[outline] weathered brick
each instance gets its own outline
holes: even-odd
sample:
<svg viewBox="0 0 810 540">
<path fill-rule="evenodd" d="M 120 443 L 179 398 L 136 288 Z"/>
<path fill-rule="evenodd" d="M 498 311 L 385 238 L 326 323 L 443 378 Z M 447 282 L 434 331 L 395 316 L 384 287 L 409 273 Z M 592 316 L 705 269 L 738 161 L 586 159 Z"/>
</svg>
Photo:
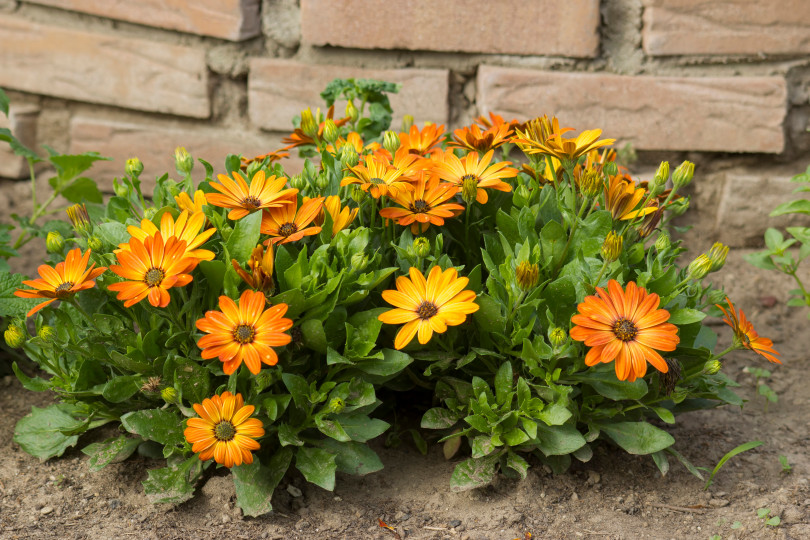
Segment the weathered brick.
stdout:
<svg viewBox="0 0 810 540">
<path fill-rule="evenodd" d="M 562 125 L 579 129 L 602 128 L 604 136 L 618 139 L 617 144 L 631 143 L 638 150 L 680 150 L 781 153 L 784 146 L 783 124 L 787 108 L 787 88 L 784 78 L 771 76 L 753 77 L 680 77 L 624 76 L 605 74 L 565 73 L 482 66 L 478 70 L 478 89 L 477 104 L 481 113 L 492 112 L 524 119 L 546 114 L 558 116 Z"/>
<path fill-rule="evenodd" d="M 644 0 L 643 46 L 646 53 L 655 56 L 692 54 L 701 55 L 749 54 L 798 54 L 810 52 L 810 3 L 806 0 L 781 0 L 777 2 L 764 2 L 760 0 L 728 0 L 721 2 L 708 2 L 704 0 Z"/>
<path fill-rule="evenodd" d="M 292 128 L 291 119 L 305 108 L 325 105 L 319 93 L 335 78 L 366 78 L 379 79 L 403 84 L 400 93 L 389 96 L 394 111 L 392 127 L 397 130 L 404 114 L 412 114 L 418 123 L 429 121 L 436 123 L 446 123 L 448 118 L 448 96 L 449 74 L 447 70 L 433 69 L 406 69 L 372 70 L 350 67 L 301 64 L 293 61 L 255 58 L 251 60 L 248 84 L 248 109 L 251 121 L 264 129 L 290 132 Z M 335 117 L 340 117 L 344 114 L 345 102 L 337 102 Z"/>
<path fill-rule="evenodd" d="M 538 55 L 558 55 L 570 57 L 595 57 L 598 53 L 599 1 L 595 0 L 564 2 L 552 0 L 500 0 L 496 2 L 489 0 L 404 0 L 394 1 L 372 0 L 301 0 L 302 37 L 304 41 L 316 45 L 331 45 L 339 47 L 479 52 L 501 54 Z"/>
<path fill-rule="evenodd" d="M 136 1 L 116 0 L 30 0 L 34 3 L 116 19 L 144 25 L 169 29 L 195 34 L 215 37 L 234 41 L 238 41 L 253 37 L 260 33 L 259 0 L 140 0 Z"/>
<path fill-rule="evenodd" d="M 39 112 L 39 107 L 32 105 L 11 105 L 8 119 L 0 112 L 0 128 L 10 129 L 13 135 L 24 145 L 33 149 L 36 145 L 36 135 L 37 119 Z M 14 154 L 7 143 L 0 141 L 0 177 L 6 178 L 19 179 L 28 177 L 29 173 L 28 163 L 24 158 Z"/>
<path fill-rule="evenodd" d="M 150 123 L 122 122 L 85 116 L 76 116 L 70 122 L 70 153 L 97 151 L 103 156 L 112 157 L 114 161 L 100 161 L 95 163 L 88 176 L 95 179 L 102 188 L 108 191 L 112 189 L 112 179 L 123 175 L 126 159 L 133 157 L 139 157 L 145 165 L 142 177 L 144 194 L 152 193 L 155 178 L 167 172 L 175 179 L 174 151 L 177 146 L 184 146 L 195 159 L 201 158 L 212 164 L 216 174 L 224 172 L 224 159 L 229 154 L 259 155 L 278 149 L 281 145 L 281 135 L 251 133 L 237 130 L 170 123 Z M 281 162 L 289 174 L 300 172 L 303 164 L 295 152 L 291 152 L 292 157 Z M 202 165 L 196 162 L 193 175 L 199 179 L 204 175 Z"/>
<path fill-rule="evenodd" d="M 0 86 L 28 92 L 88 102 L 114 105 L 133 109 L 168 113 L 205 119 L 210 113 L 204 50 L 113 35 L 64 29 L 59 26 L 36 24 L 17 17 L 0 15 Z"/>
</svg>

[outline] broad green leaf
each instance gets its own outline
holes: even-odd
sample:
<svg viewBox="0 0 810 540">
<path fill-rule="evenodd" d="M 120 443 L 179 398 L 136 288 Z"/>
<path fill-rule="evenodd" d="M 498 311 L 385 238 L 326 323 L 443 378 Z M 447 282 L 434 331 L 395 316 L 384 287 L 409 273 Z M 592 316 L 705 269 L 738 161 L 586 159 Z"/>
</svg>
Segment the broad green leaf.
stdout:
<svg viewBox="0 0 810 540">
<path fill-rule="evenodd" d="M 471 447 L 471 452 L 472 458 L 481 458 L 492 453 L 496 448 L 492 441 L 492 437 L 487 435 L 479 435 L 472 440 Z"/>
<path fill-rule="evenodd" d="M 796 199 L 782 204 L 776 207 L 769 215 L 772 217 L 780 216 L 786 214 L 793 213 L 810 214 L 810 200 L 804 199 Z"/>
<path fill-rule="evenodd" d="M 572 415 L 571 411 L 564 405 L 560 403 L 554 403 L 549 406 L 544 408 L 536 417 L 539 420 L 541 420 L 550 426 L 563 425 Z"/>
<path fill-rule="evenodd" d="M 183 397 L 192 403 L 201 403 L 206 398 L 210 397 L 210 372 L 195 361 L 182 359 L 176 359 L 177 362 L 174 374 L 174 384 L 179 385 L 182 392 Z"/>
<path fill-rule="evenodd" d="M 351 440 L 351 438 L 346 432 L 339 422 L 333 419 L 329 419 L 322 416 L 317 416 L 315 419 L 316 426 L 321 433 L 341 442 L 347 442 Z"/>
<path fill-rule="evenodd" d="M 665 476 L 669 470 L 670 466 L 668 459 L 664 450 L 660 450 L 662 451 L 655 452 L 651 454 L 656 465 L 663 476 Z"/>
<path fill-rule="evenodd" d="M 355 314 L 345 323 L 346 331 L 346 345 L 344 354 L 350 358 L 362 358 L 367 356 L 376 346 L 378 336 L 383 323 L 378 318 L 379 315 L 387 311 L 387 308 L 377 308 L 371 310 L 360 312 Z"/>
<path fill-rule="evenodd" d="M 310 387 L 306 380 L 301 376 L 289 373 L 282 373 L 282 381 L 290 393 L 296 405 L 305 411 L 310 404 L 309 396 L 310 394 Z"/>
<path fill-rule="evenodd" d="M 490 484 L 494 478 L 498 461 L 499 454 L 496 453 L 479 459 L 470 458 L 458 464 L 455 468 L 450 481 L 451 490 L 455 492 L 460 492 L 484 486 Z"/>
<path fill-rule="evenodd" d="M 661 420 L 669 424 L 675 424 L 675 419 L 674 415 L 670 410 L 663 407 L 652 407 L 652 408 Z"/>
<path fill-rule="evenodd" d="M 506 466 L 515 471 L 520 475 L 521 479 L 526 479 L 529 466 L 527 461 L 519 455 L 512 451 L 507 452 Z"/>
<path fill-rule="evenodd" d="M 541 296 L 552 315 L 554 319 L 554 323 L 560 325 L 567 324 L 576 309 L 577 296 L 576 295 L 576 289 L 571 278 L 567 277 L 562 277 L 547 285 L 543 291 Z"/>
<path fill-rule="evenodd" d="M 376 453 L 366 445 L 359 442 L 341 442 L 331 439 L 324 439 L 321 443 L 324 448 L 335 455 L 335 463 L 338 471 L 349 474 L 358 475 L 364 475 L 382 470 L 383 465 Z"/>
<path fill-rule="evenodd" d="M 587 443 L 581 433 L 574 427 L 569 424 L 558 426 L 546 426 L 541 423 L 537 423 L 537 437 L 536 441 L 538 448 L 542 451 L 545 456 L 563 455 L 573 453 Z"/>
<path fill-rule="evenodd" d="M 102 194 L 96 184 L 92 179 L 85 177 L 80 177 L 72 182 L 67 186 L 62 189 L 61 194 L 67 200 L 74 203 L 82 203 L 87 202 L 99 204 L 103 202 Z"/>
<path fill-rule="evenodd" d="M 5 116 L 9 116 L 9 105 L 10 101 L 6 93 L 0 87 L 0 110 Z"/>
<path fill-rule="evenodd" d="M 56 167 L 58 178 L 57 185 L 63 185 L 67 182 L 78 176 L 83 172 L 90 168 L 95 161 L 104 160 L 108 160 L 112 159 L 104 157 L 95 152 L 89 152 L 75 155 L 59 154 L 52 151 L 52 149 L 45 147 L 52 155 L 47 159 Z"/>
<path fill-rule="evenodd" d="M 129 242 L 131 236 L 127 230 L 127 226 L 123 223 L 115 221 L 102 223 L 95 227 L 95 231 L 103 241 L 117 248 L 120 244 Z"/>
<path fill-rule="evenodd" d="M 15 361 L 12 364 L 12 369 L 24 388 L 28 390 L 39 392 L 49 390 L 51 386 L 48 381 L 39 377 L 29 377 L 22 372 Z"/>
<path fill-rule="evenodd" d="M 320 320 L 314 319 L 310 319 L 303 322 L 300 327 L 303 335 L 303 341 L 304 345 L 313 350 L 326 355 L 328 346 L 326 334 L 324 330 L 323 324 Z"/>
<path fill-rule="evenodd" d="M 169 410 L 159 409 L 148 409 L 127 413 L 121 417 L 121 422 L 124 428 L 129 432 L 164 445 L 180 445 L 184 444 L 183 429 L 183 421 L 178 414 Z"/>
<path fill-rule="evenodd" d="M 319 486 L 329 491 L 333 491 L 335 484 L 335 474 L 337 467 L 335 454 L 322 449 L 316 448 L 302 447 L 298 449 L 296 456 L 296 467 L 304 476 L 306 480 Z"/>
<path fill-rule="evenodd" d="M 511 362 L 507 359 L 500 367 L 495 377 L 495 382 L 496 400 L 499 405 L 505 404 L 510 393 L 513 387 L 513 372 Z"/>
<path fill-rule="evenodd" d="M 356 361 L 355 366 L 362 371 L 369 374 L 387 377 L 396 375 L 406 368 L 410 364 L 413 362 L 413 358 L 404 352 L 391 349 L 382 349 L 382 358 L 373 357 Z"/>
<path fill-rule="evenodd" d="M 4 272 L 0 272 L 0 317 L 22 317 L 32 308 L 44 300 L 38 299 L 25 299 L 14 296 L 14 292 L 19 288 L 26 288 L 22 283 L 24 278 L 22 274 L 11 274 Z"/>
<path fill-rule="evenodd" d="M 242 218 L 235 222 L 234 229 L 229 238 L 226 245 L 229 254 L 231 258 L 237 260 L 238 264 L 243 264 L 249 259 L 252 252 L 259 242 L 260 238 L 260 231 L 262 212 L 256 211 Z"/>
<path fill-rule="evenodd" d="M 425 429 L 444 429 L 449 428 L 456 424 L 458 418 L 452 412 L 447 409 L 438 407 L 427 410 L 421 420 L 421 427 Z"/>
<path fill-rule="evenodd" d="M 642 398 L 646 394 L 648 390 L 646 382 L 640 378 L 633 382 L 623 381 L 618 380 L 613 371 L 601 372 L 591 370 L 572 378 L 589 385 L 599 394 L 616 401 L 628 399 L 629 400 L 637 400 Z"/>
<path fill-rule="evenodd" d="M 66 435 L 62 432 L 71 433 L 80 429 L 85 423 L 76 419 L 66 412 L 68 406 L 60 404 L 41 409 L 33 406 L 31 412 L 17 422 L 13 439 L 25 452 L 44 461 L 52 457 L 61 456 L 68 447 L 75 446 L 78 440 L 78 434 Z"/>
<path fill-rule="evenodd" d="M 231 469 L 237 498 L 237 504 L 246 516 L 257 517 L 269 513 L 272 509 L 271 501 L 273 493 L 291 464 L 293 453 L 291 448 L 281 448 L 275 453 L 266 466 L 255 458 L 252 464 L 242 464 Z"/>
<path fill-rule="evenodd" d="M 529 436 L 525 432 L 519 428 L 515 428 L 503 434 L 503 438 L 504 442 L 510 446 L 518 446 L 529 440 Z"/>
<path fill-rule="evenodd" d="M 121 403 L 127 400 L 140 391 L 144 379 L 141 375 L 125 375 L 111 378 L 104 386 L 102 392 L 102 396 L 109 401 L 113 403 Z"/>
<path fill-rule="evenodd" d="M 601 431 L 606 434 L 618 445 L 629 453 L 641 455 L 654 453 L 669 447 L 675 442 L 673 437 L 668 433 L 646 422 L 620 422 L 600 425 Z"/>
<path fill-rule="evenodd" d="M 670 319 L 666 322 L 677 325 L 684 325 L 702 321 L 706 316 L 706 314 L 697 310 L 689 308 L 682 308 L 670 311 Z"/>
<path fill-rule="evenodd" d="M 92 473 L 100 470 L 109 464 L 123 461 L 133 454 L 137 448 L 143 441 L 141 438 L 132 438 L 125 435 L 107 439 L 102 442 L 94 443 L 82 448 L 81 452 L 91 457 L 88 459 L 88 468 Z"/>
<path fill-rule="evenodd" d="M 506 320 L 501 310 L 501 305 L 497 300 L 486 294 L 476 296 L 475 302 L 479 305 L 479 309 L 473 314 L 473 318 L 478 324 L 481 329 L 488 331 L 495 329 L 504 329 Z"/>
<path fill-rule="evenodd" d="M 153 504 L 166 503 L 178 504 L 193 498 L 194 486 L 202 471 L 203 463 L 197 455 L 193 455 L 181 463 L 162 468 L 154 469 L 147 471 L 148 477 L 143 483 L 144 490 L 148 500 Z"/>
<path fill-rule="evenodd" d="M 376 438 L 387 430 L 390 426 L 388 423 L 378 419 L 372 419 L 364 414 L 357 414 L 347 415 L 343 414 L 334 416 L 340 423 L 342 427 L 352 440 L 358 442 L 364 442 Z"/>
</svg>

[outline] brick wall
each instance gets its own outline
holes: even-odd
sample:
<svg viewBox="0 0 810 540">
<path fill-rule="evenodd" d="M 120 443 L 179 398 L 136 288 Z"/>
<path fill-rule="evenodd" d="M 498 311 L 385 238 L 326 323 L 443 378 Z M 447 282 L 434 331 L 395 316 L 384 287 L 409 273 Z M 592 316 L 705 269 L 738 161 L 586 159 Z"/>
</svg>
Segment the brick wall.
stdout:
<svg viewBox="0 0 810 540">
<path fill-rule="evenodd" d="M 93 174 L 106 189 L 133 154 L 145 161 L 147 178 L 173 170 L 173 149 L 180 144 L 219 167 L 226 153 L 260 154 L 277 148 L 291 128 L 290 118 L 307 106 L 322 106 L 318 92 L 334 77 L 373 77 L 402 83 L 402 92 L 393 98 L 396 126 L 403 114 L 456 127 L 487 111 L 524 119 L 550 113 L 576 129 L 600 128 L 620 146 L 630 142 L 641 158 L 636 168 L 641 178 L 661 159 L 697 161 L 698 177 L 695 193 L 696 221 L 706 239 L 720 239 L 734 245 L 756 244 L 768 222 L 767 211 L 790 193 L 789 177 L 810 163 L 810 0 L 704 2 L 700 0 L 399 0 L 0 0 L 0 84 L 13 98 L 12 118 L 0 120 L 31 145 L 47 144 L 71 153 L 96 150 L 115 159 L 94 166 Z M 27 165 L 0 148 L 0 179 L 26 178 Z M 289 169 L 300 169 L 301 161 L 293 157 Z"/>
</svg>

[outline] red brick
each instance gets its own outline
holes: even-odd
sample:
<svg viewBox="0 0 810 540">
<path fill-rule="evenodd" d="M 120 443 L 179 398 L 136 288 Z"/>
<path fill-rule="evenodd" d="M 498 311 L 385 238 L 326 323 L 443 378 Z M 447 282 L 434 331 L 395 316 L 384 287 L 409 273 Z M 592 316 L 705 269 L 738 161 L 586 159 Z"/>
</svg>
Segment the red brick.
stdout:
<svg viewBox="0 0 810 540">
<path fill-rule="evenodd" d="M 36 142 L 36 127 L 39 108 L 33 105 L 12 105 L 8 118 L 0 112 L 0 128 L 10 129 L 13 135 L 24 145 L 35 150 Z M 18 179 L 29 177 L 29 168 L 26 159 L 14 154 L 7 143 L 0 141 L 0 177 Z"/>
<path fill-rule="evenodd" d="M 70 126 L 70 153 L 96 151 L 114 161 L 97 161 L 87 175 L 97 181 L 102 188 L 108 191 L 112 189 L 112 177 L 122 177 L 126 160 L 132 157 L 139 157 L 144 164 L 143 182 L 144 194 L 151 193 L 156 177 L 168 172 L 172 178 L 177 178 L 174 162 L 174 149 L 179 146 L 184 146 L 195 159 L 202 158 L 212 165 L 216 174 L 224 172 L 224 159 L 229 154 L 258 155 L 281 148 L 281 135 L 259 134 L 237 130 L 162 122 L 148 123 L 122 122 L 85 116 L 73 117 Z M 289 174 L 300 172 L 303 162 L 292 153 L 293 157 L 282 162 Z M 204 176 L 204 168 L 195 160 L 194 177 L 200 181 Z"/>
<path fill-rule="evenodd" d="M 448 119 L 448 86 L 449 74 L 447 70 L 433 69 L 406 69 L 372 70 L 350 67 L 301 64 L 293 61 L 255 58 L 251 60 L 248 84 L 248 108 L 251 121 L 265 129 L 283 131 L 292 131 L 291 119 L 308 107 L 325 106 L 320 93 L 334 78 L 365 78 L 378 79 L 402 84 L 400 92 L 389 97 L 394 111 L 392 127 L 398 130 L 403 115 L 412 114 L 418 124 L 427 121 L 438 123 L 446 123 Z M 345 102 L 337 102 L 336 107 L 336 117 L 344 114 Z"/>
<path fill-rule="evenodd" d="M 138 0 L 134 1 L 120 0 L 30 0 L 34 3 L 116 19 L 144 25 L 176 30 L 183 32 L 220 38 L 235 41 L 240 41 L 260 34 L 259 0 Z"/>
<path fill-rule="evenodd" d="M 644 0 L 645 6 L 643 32 L 644 49 L 647 54 L 657 56 L 673 55 L 768 54 L 798 54 L 810 52 L 810 2 L 803 0 L 764 1 L 760 0 L 726 0 L 722 2 L 708 2 L 704 0 Z"/>
<path fill-rule="evenodd" d="M 36 24 L 17 17 L 0 15 L 0 86 L 28 92 L 93 103 L 109 104 L 133 109 L 160 112 L 207 119 L 210 114 L 205 51 L 181 46 L 105 34 L 63 29 L 59 26 Z"/>
<path fill-rule="evenodd" d="M 604 136 L 618 139 L 617 145 L 628 143 L 641 150 L 680 150 L 781 153 L 784 147 L 783 123 L 786 117 L 787 91 L 785 80 L 781 77 L 664 77 L 552 72 L 482 66 L 478 70 L 478 91 L 477 102 L 480 112 L 495 112 L 505 116 L 526 119 L 545 114 L 558 116 L 561 124 L 578 130 L 601 128 Z"/>
<path fill-rule="evenodd" d="M 599 42 L 598 28 L 600 18 L 598 0 L 559 1 L 555 0 L 442 0 L 402 0 L 392 1 L 370 0 L 301 0 L 302 41 L 313 44 L 366 49 L 397 49 L 477 52 L 498 54 L 553 55 L 572 57 L 593 57 L 598 54 Z"/>
</svg>

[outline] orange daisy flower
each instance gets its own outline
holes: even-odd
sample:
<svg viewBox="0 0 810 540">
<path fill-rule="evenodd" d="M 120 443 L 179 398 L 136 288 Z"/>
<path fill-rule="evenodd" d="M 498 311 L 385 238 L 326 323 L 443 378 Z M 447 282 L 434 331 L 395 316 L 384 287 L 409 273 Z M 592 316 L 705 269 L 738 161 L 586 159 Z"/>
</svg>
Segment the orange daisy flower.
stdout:
<svg viewBox="0 0 810 540">
<path fill-rule="evenodd" d="M 478 117 L 473 121 L 484 129 L 498 128 L 502 125 L 509 125 L 511 130 L 520 125 L 520 123 L 516 118 L 508 122 L 501 116 L 492 112 L 489 112 L 489 118 L 482 115 Z"/>
<path fill-rule="evenodd" d="M 469 281 L 466 277 L 458 277 L 455 268 L 450 268 L 444 271 L 439 266 L 434 266 L 426 279 L 416 267 L 410 267 L 410 279 L 400 275 L 396 280 L 396 290 L 387 290 L 382 292 L 383 299 L 397 308 L 378 315 L 378 319 L 387 324 L 404 324 L 395 337 L 395 349 L 403 349 L 416 335 L 420 344 L 426 344 L 432 336 L 433 332 L 442 333 L 446 331 L 448 326 L 460 325 L 466 320 L 466 316 L 477 311 L 480 307 L 474 302 L 476 295 L 474 291 L 464 290 Z"/>
<path fill-rule="evenodd" d="M 512 140 L 527 154 L 543 154 L 555 157 L 564 163 L 573 163 L 582 155 L 594 149 L 613 144 L 615 139 L 597 140 L 601 134 L 601 129 L 585 130 L 575 138 L 563 138 L 562 134 L 573 129 L 571 128 L 559 128 L 558 120 L 554 117 L 550 122 L 546 116 L 537 120 L 538 124 L 529 123 L 525 132 L 517 131 L 518 137 Z"/>
<path fill-rule="evenodd" d="M 206 193 L 206 198 L 209 203 L 215 206 L 232 209 L 227 216 L 232 220 L 238 220 L 257 210 L 284 206 L 290 204 L 298 189 L 283 189 L 287 183 L 287 179 L 283 177 L 277 178 L 273 175 L 265 179 L 265 171 L 259 170 L 253 177 L 249 186 L 238 172 L 232 172 L 235 183 L 225 175 L 219 174 L 218 179 L 222 184 L 211 182 L 210 186 L 221 193 Z"/>
<path fill-rule="evenodd" d="M 341 208 L 340 201 L 340 197 L 333 195 L 325 198 L 323 206 L 330 215 L 333 223 L 332 228 L 332 235 L 333 237 L 340 231 L 346 228 L 355 218 L 359 211 L 359 208 L 351 209 L 347 206 Z"/>
<path fill-rule="evenodd" d="M 647 361 L 664 374 L 668 371 L 668 364 L 657 351 L 674 351 L 679 341 L 676 326 L 666 322 L 670 316 L 668 311 L 658 308 L 660 301 L 659 296 L 639 287 L 633 282 L 629 282 L 624 292 L 616 280 L 609 280 L 607 292 L 601 288 L 596 288 L 598 295 L 588 296 L 578 306 L 578 313 L 571 318 L 575 325 L 570 332 L 570 337 L 590 347 L 585 359 L 586 365 L 592 366 L 600 362 L 607 363 L 614 361 L 617 379 L 632 381 L 647 374 Z"/>
<path fill-rule="evenodd" d="M 278 364 L 278 357 L 272 347 L 284 346 L 291 342 L 291 336 L 284 333 L 292 327 L 292 320 L 283 317 L 288 308 L 287 304 L 281 303 L 264 310 L 266 299 L 264 293 L 247 290 L 242 293 L 238 305 L 226 296 L 219 296 L 219 306 L 221 311 L 207 311 L 205 317 L 196 321 L 196 328 L 208 334 L 199 339 L 197 343 L 202 350 L 202 359 L 219 358 L 223 363 L 223 370 L 226 375 L 233 374 L 243 361 L 253 375 L 259 373 L 262 363 L 272 366 Z"/>
<path fill-rule="evenodd" d="M 512 163 L 507 161 L 489 165 L 495 151 L 491 150 L 480 159 L 476 152 L 471 152 L 460 160 L 450 149 L 443 153 L 442 160 L 434 160 L 434 171 L 440 178 L 460 187 L 465 200 L 472 200 L 472 193 L 477 202 L 483 204 L 488 201 L 487 189 L 494 189 L 500 191 L 508 192 L 512 190 L 511 186 L 500 179 L 511 178 L 517 176 L 518 170 L 508 166 Z"/>
<path fill-rule="evenodd" d="M 306 200 L 299 208 L 294 204 L 273 208 L 263 213 L 260 232 L 274 237 L 266 241 L 265 245 L 280 243 L 281 244 L 297 241 L 306 236 L 319 234 L 323 228 L 319 226 L 306 227 L 317 217 L 323 206 L 323 197 Z"/>
<path fill-rule="evenodd" d="M 202 190 L 196 190 L 192 199 L 187 193 L 182 192 L 177 196 L 174 197 L 177 205 L 180 210 L 186 210 L 191 214 L 203 211 L 203 207 L 207 204 L 205 194 Z"/>
<path fill-rule="evenodd" d="M 213 457 L 216 462 L 229 468 L 254 462 L 252 451 L 260 449 L 260 444 L 255 440 L 265 434 L 261 420 L 249 417 L 255 412 L 255 407 L 251 405 L 245 406 L 242 394 L 233 395 L 226 390 L 222 395 L 215 395 L 209 399 L 204 399 L 202 404 L 192 404 L 199 417 L 187 419 L 187 427 L 184 431 L 184 437 L 192 446 L 192 451 L 199 454 L 200 460 L 207 461 Z"/>
<path fill-rule="evenodd" d="M 629 220 L 655 212 L 658 208 L 657 204 L 651 206 L 647 206 L 638 210 L 635 209 L 641 201 L 645 198 L 647 191 L 643 188 L 637 187 L 635 183 L 629 176 L 620 174 L 611 177 L 609 184 L 604 188 L 605 204 L 607 210 L 610 211 L 614 220 Z"/>
<path fill-rule="evenodd" d="M 282 143 L 289 144 L 282 150 L 286 150 L 301 146 L 315 144 L 315 140 L 311 137 L 304 133 L 302 129 L 298 126 L 290 136 L 282 139 Z M 325 126 L 325 120 L 319 123 L 317 135 L 318 139 L 322 139 L 323 133 Z M 341 127 L 351 119 L 350 117 L 334 120 L 336 127 Z M 334 105 L 328 109 L 326 118 L 332 119 L 334 115 Z M 315 118 L 320 118 L 320 109 L 316 109 Z"/>
<path fill-rule="evenodd" d="M 390 207 L 382 209 L 379 213 L 383 218 L 396 220 L 399 225 L 406 226 L 410 225 L 412 233 L 416 235 L 422 233 L 432 224 L 439 226 L 444 225 L 444 218 L 456 217 L 464 211 L 464 206 L 454 203 L 445 203 L 459 191 L 459 186 L 448 183 L 439 183 L 439 176 L 429 176 L 427 180 L 424 172 L 413 192 L 403 191 L 391 199 L 403 208 Z"/>
<path fill-rule="evenodd" d="M 400 144 L 400 148 L 404 148 L 406 152 L 414 155 L 423 156 L 431 151 L 439 144 L 444 132 L 444 125 L 428 124 L 420 131 L 416 125 L 411 125 L 410 129 L 408 133 L 403 132 L 399 133 Z"/>
<path fill-rule="evenodd" d="M 95 287 L 95 278 L 105 271 L 106 267 L 94 268 L 95 262 L 88 269 L 87 265 L 92 251 L 88 249 L 83 256 L 79 247 L 69 251 L 64 262 L 60 262 L 54 267 L 42 264 L 37 268 L 40 278 L 33 280 L 28 280 L 21 282 L 34 289 L 17 289 L 13 295 L 23 298 L 44 298 L 48 300 L 31 309 L 25 316 L 28 317 L 55 301 L 71 298 L 77 292 Z"/>
<path fill-rule="evenodd" d="M 274 285 L 272 275 L 274 268 L 274 260 L 272 244 L 268 245 L 266 249 L 262 244 L 258 244 L 253 250 L 247 264 L 250 274 L 243 269 L 237 260 L 232 259 L 232 266 L 237 273 L 244 282 L 254 289 L 263 291 L 269 295 L 273 293 Z"/>
<path fill-rule="evenodd" d="M 170 301 L 169 289 L 176 286 L 185 286 L 193 280 L 189 272 L 195 268 L 200 260 L 187 254 L 185 241 L 172 236 L 164 243 L 161 233 L 157 232 L 154 236 L 148 236 L 142 241 L 134 237 L 130 239 L 128 250 L 117 250 L 116 256 L 120 265 L 111 265 L 110 270 L 129 281 L 110 284 L 107 289 L 118 291 L 117 300 L 124 300 L 124 307 L 129 307 L 148 297 L 149 303 L 155 307 L 166 307 Z"/>
<path fill-rule="evenodd" d="M 454 130 L 454 136 L 455 142 L 451 142 L 446 146 L 481 152 L 486 152 L 497 148 L 508 142 L 508 138 L 513 131 L 511 124 L 502 123 L 497 127 L 493 127 L 482 132 L 479 126 L 475 124 Z"/>
<path fill-rule="evenodd" d="M 368 192 L 374 199 L 389 195 L 394 196 L 401 191 L 409 191 L 413 189 L 409 176 L 414 173 L 420 156 L 408 154 L 407 149 L 401 147 L 396 153 L 393 164 L 382 152 L 364 156 L 364 162 L 348 169 L 355 175 L 344 178 L 341 182 L 341 186 L 353 184 L 358 184 L 362 190 Z"/>
<path fill-rule="evenodd" d="M 197 248 L 203 244 L 216 232 L 216 228 L 210 228 L 200 233 L 200 229 L 204 226 L 206 219 L 202 212 L 193 213 L 190 217 L 188 210 L 183 210 L 176 222 L 169 211 L 164 212 L 161 218 L 159 230 L 149 219 L 142 219 L 140 228 L 135 226 L 130 226 L 126 228 L 132 237 L 144 242 L 146 238 L 160 233 L 163 239 L 168 239 L 174 237 L 186 243 L 186 249 L 185 256 L 201 260 L 211 260 L 215 257 L 212 251 Z M 131 251 L 128 243 L 119 244 L 119 249 L 113 251 L 116 253 L 121 250 Z"/>
<path fill-rule="evenodd" d="M 781 364 L 782 362 L 776 357 L 780 354 L 774 349 L 772 340 L 759 336 L 753 327 L 752 323 L 748 321 L 743 311 L 740 309 L 738 315 L 730 299 L 726 296 L 726 301 L 729 307 L 728 311 L 722 306 L 716 303 L 716 306 L 722 310 L 725 315 L 723 321 L 733 329 L 735 342 L 748 349 L 764 357 L 771 362 Z"/>
</svg>

